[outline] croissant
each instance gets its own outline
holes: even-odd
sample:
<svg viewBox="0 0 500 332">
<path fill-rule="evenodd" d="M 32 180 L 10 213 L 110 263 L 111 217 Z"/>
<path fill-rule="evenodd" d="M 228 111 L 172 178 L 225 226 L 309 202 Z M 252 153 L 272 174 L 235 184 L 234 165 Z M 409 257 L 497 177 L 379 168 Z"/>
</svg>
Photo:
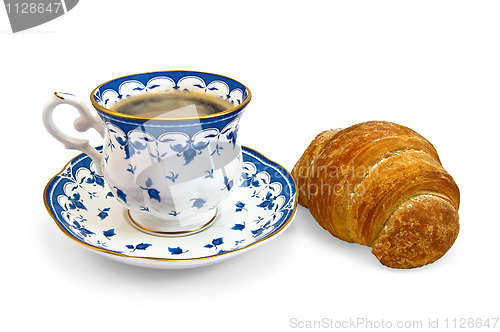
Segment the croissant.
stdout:
<svg viewBox="0 0 500 332">
<path fill-rule="evenodd" d="M 371 247 L 373 253 L 382 264 L 394 268 L 415 268 L 431 263 L 442 257 L 451 247 L 458 236 L 459 228 L 458 212 L 460 196 L 458 187 L 453 179 L 442 166 L 436 150 L 430 142 L 410 128 L 386 121 L 372 121 L 354 125 L 346 129 L 328 130 L 321 133 L 312 141 L 294 167 L 292 173 L 299 190 L 299 203 L 310 210 L 311 214 L 320 225 L 337 238 Z"/>
</svg>

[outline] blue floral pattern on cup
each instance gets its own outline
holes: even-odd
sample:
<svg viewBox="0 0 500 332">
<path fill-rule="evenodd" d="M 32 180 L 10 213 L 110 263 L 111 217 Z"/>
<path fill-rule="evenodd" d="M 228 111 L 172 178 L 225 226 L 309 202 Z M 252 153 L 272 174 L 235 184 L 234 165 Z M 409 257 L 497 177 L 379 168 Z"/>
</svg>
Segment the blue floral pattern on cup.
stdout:
<svg viewBox="0 0 500 332">
<path fill-rule="evenodd" d="M 127 207 L 143 227 L 150 223 L 162 231 L 169 232 L 170 226 L 179 224 L 186 229 L 205 224 L 207 220 L 213 219 L 216 207 L 227 197 L 241 171 L 241 148 L 237 143 L 237 134 L 242 113 L 250 98 L 249 92 L 243 84 L 223 76 L 199 72 L 169 71 L 133 75 L 113 80 L 103 84 L 93 91 L 91 99 L 105 126 L 105 137 L 103 165 L 103 172 L 113 194 Z M 144 118 L 119 114 L 113 111 L 113 105 L 122 100 L 135 95 L 172 91 L 202 92 L 230 102 L 235 108 L 209 116 L 178 119 Z"/>
</svg>

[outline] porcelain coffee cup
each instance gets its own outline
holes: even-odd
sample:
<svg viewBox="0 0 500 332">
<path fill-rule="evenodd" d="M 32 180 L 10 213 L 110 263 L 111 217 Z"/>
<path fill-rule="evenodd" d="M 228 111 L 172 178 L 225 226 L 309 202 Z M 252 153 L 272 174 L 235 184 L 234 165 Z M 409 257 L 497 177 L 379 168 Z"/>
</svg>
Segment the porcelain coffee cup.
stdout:
<svg viewBox="0 0 500 332">
<path fill-rule="evenodd" d="M 237 81 L 217 74 L 188 71 L 165 71 L 130 75 L 107 81 L 91 91 L 90 100 L 99 115 L 94 117 L 83 102 L 71 94 L 56 92 L 47 102 L 43 111 L 43 121 L 47 131 L 68 149 L 77 149 L 89 155 L 93 160 L 96 176 L 103 179 L 112 194 L 124 207 L 124 214 L 137 228 L 149 233 L 165 236 L 177 236 L 191 234 L 205 229 L 216 219 L 218 206 L 228 195 L 241 174 L 242 154 L 237 139 L 240 118 L 251 97 L 250 89 Z M 226 110 L 208 115 L 196 115 L 178 118 L 160 117 L 144 117 L 116 112 L 113 107 L 116 103 L 141 94 L 174 92 L 176 91 L 196 92 L 210 95 L 230 102 L 233 106 Z M 104 139 L 102 153 L 91 146 L 87 140 L 71 137 L 60 130 L 53 121 L 53 111 L 60 104 L 69 104 L 78 110 L 79 116 L 74 123 L 75 129 L 82 132 L 94 127 Z"/>
</svg>

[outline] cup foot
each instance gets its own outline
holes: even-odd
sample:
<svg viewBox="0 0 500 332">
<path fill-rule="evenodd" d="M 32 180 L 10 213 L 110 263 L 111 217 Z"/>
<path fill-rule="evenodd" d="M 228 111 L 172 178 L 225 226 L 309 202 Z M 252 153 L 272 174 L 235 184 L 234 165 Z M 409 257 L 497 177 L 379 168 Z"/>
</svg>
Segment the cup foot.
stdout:
<svg viewBox="0 0 500 332">
<path fill-rule="evenodd" d="M 216 219 L 218 212 L 218 208 L 213 212 L 207 213 L 204 215 L 198 217 L 196 223 L 191 223 L 187 225 L 182 225 L 177 218 L 163 218 L 153 217 L 149 214 L 128 210 L 127 211 L 127 217 L 131 224 L 139 230 L 148 234 L 166 237 L 177 237 L 191 235 L 202 231 L 211 226 Z"/>
</svg>

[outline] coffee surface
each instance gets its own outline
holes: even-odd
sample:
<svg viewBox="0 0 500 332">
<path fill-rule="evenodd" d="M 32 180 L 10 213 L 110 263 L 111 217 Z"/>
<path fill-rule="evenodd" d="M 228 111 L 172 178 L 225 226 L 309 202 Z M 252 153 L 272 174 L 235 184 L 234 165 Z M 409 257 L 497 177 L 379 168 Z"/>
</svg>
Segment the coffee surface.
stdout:
<svg viewBox="0 0 500 332">
<path fill-rule="evenodd" d="M 117 103 L 111 107 L 112 110 L 119 113 L 133 116 L 151 118 L 174 118 L 197 117 L 210 115 L 225 111 L 233 107 L 231 103 L 211 95 L 195 92 L 168 92 L 166 93 L 152 93 L 129 97 Z"/>
</svg>

